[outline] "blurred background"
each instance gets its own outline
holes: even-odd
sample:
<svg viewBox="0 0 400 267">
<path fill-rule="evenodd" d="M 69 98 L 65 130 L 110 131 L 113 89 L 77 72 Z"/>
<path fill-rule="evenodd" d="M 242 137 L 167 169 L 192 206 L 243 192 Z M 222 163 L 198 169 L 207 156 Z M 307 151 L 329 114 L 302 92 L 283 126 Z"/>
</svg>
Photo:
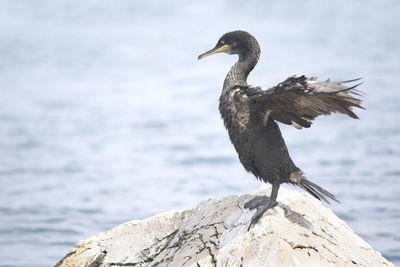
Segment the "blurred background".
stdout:
<svg viewBox="0 0 400 267">
<path fill-rule="evenodd" d="M 398 86 L 400 71 L 400 2 L 395 0 L 371 1 L 210 1 L 138 1 L 124 0 L 69 1 L 0 1 L 0 266 L 52 266 L 65 255 L 76 242 L 129 220 L 140 219 L 168 210 L 190 208 L 201 200 L 233 194 L 253 193 L 261 184 L 243 169 L 225 131 L 217 108 L 224 77 L 237 57 L 220 54 L 197 62 L 197 55 L 213 47 L 223 33 L 238 29 L 246 30 L 258 38 L 262 51 L 260 61 L 247 82 L 267 89 L 294 74 L 341 80 L 364 77 L 365 111 L 357 110 L 360 121 L 340 115 L 318 118 L 310 129 L 299 131 L 292 127 L 281 127 L 293 159 L 310 179 L 336 195 L 343 203 L 330 206 L 351 228 L 390 261 L 400 264 L 400 94 Z"/>
</svg>

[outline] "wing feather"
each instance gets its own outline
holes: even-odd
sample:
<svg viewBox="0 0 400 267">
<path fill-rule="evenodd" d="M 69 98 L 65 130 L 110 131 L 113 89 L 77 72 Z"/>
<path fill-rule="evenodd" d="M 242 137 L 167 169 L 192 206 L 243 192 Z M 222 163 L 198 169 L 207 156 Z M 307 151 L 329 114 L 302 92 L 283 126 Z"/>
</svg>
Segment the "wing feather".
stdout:
<svg viewBox="0 0 400 267">
<path fill-rule="evenodd" d="M 320 115 L 329 115 L 336 112 L 344 114 L 356 119 L 359 117 L 352 111 L 353 107 L 364 109 L 361 105 L 361 100 L 354 96 L 361 96 L 361 92 L 355 89 L 362 83 L 351 86 L 345 86 L 344 84 L 358 81 L 361 79 L 356 79 L 340 82 L 331 82 L 330 80 L 322 81 L 317 81 L 315 77 L 309 78 L 302 76 L 292 76 L 276 86 L 266 91 L 260 91 L 251 97 L 251 102 L 256 109 L 262 109 L 262 112 L 270 111 L 270 118 L 286 124 L 292 125 L 297 128 L 305 127 L 307 128 L 311 126 L 311 121 Z"/>
</svg>

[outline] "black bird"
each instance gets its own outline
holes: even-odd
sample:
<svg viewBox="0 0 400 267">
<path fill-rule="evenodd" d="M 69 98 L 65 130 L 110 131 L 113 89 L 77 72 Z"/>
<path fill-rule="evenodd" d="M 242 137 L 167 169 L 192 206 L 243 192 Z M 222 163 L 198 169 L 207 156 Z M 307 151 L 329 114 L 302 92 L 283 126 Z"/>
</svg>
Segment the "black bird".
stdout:
<svg viewBox="0 0 400 267">
<path fill-rule="evenodd" d="M 352 111 L 352 107 L 362 108 L 360 100 L 352 95 L 360 96 L 359 92 L 355 89 L 359 84 L 347 87 L 343 84 L 354 82 L 361 79 L 356 79 L 342 82 L 318 81 L 314 77 L 310 78 L 303 76 L 291 76 L 279 84 L 267 90 L 247 85 L 247 77 L 257 63 L 260 55 L 260 48 L 256 38 L 244 31 L 234 31 L 225 34 L 221 37 L 214 48 L 200 55 L 198 59 L 217 53 L 237 54 L 239 58 L 226 76 L 219 101 L 219 110 L 229 134 L 230 139 L 236 150 L 242 164 L 247 171 L 252 173 L 259 179 L 272 185 L 272 191 L 270 197 L 264 196 L 257 196 L 244 204 L 245 208 L 258 210 L 252 218 L 248 230 L 269 208 L 274 208 L 277 204 L 276 200 L 280 184 L 285 183 L 295 184 L 318 199 L 329 203 L 328 198 L 339 202 L 333 194 L 305 178 L 302 171 L 293 163 L 276 121 L 293 126 L 299 129 L 310 127 L 313 119 L 320 115 L 327 115 L 338 112 L 349 116 L 358 120 L 357 115 Z"/>
</svg>

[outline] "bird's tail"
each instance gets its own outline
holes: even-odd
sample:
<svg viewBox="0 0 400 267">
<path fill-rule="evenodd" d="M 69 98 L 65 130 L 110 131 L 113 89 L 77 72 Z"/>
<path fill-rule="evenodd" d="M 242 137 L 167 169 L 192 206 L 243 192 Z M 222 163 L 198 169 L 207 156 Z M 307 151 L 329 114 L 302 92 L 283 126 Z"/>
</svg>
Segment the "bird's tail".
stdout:
<svg viewBox="0 0 400 267">
<path fill-rule="evenodd" d="M 332 194 L 325 189 L 318 185 L 310 181 L 303 176 L 301 175 L 300 179 L 295 179 L 297 180 L 295 184 L 316 198 L 322 201 L 322 200 L 329 204 L 331 204 L 330 203 L 327 198 L 329 198 L 339 203 L 341 202 Z"/>
</svg>

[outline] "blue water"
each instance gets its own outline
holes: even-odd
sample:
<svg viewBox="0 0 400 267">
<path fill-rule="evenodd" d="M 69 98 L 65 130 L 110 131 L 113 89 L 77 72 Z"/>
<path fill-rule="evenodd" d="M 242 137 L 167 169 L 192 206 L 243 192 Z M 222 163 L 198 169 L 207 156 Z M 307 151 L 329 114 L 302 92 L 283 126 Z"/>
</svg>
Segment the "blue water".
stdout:
<svg viewBox="0 0 400 267">
<path fill-rule="evenodd" d="M 343 202 L 330 207 L 373 247 L 394 263 L 400 264 L 400 89 L 398 85 L 400 74 L 400 4 L 397 0 L 374 1 L 216 1 L 206 0 L 190 4 L 184 1 L 21 1 L 0 1 L 0 266 L 51 266 L 61 259 L 76 242 L 129 220 L 144 218 L 160 212 L 191 207 L 200 201 L 211 197 L 254 192 L 261 184 L 244 171 L 239 162 L 218 114 L 217 102 L 225 75 L 237 58 L 221 54 L 197 62 L 197 55 L 213 47 L 222 33 L 237 29 L 247 30 L 259 39 L 262 51 L 260 62 L 249 78 L 249 83 L 267 88 L 295 73 L 341 80 L 364 76 L 365 111 L 357 111 L 361 119 L 357 121 L 341 115 L 318 118 L 312 128 L 300 131 L 282 125 L 282 130 L 293 159 L 309 178 L 335 194 Z"/>
</svg>

